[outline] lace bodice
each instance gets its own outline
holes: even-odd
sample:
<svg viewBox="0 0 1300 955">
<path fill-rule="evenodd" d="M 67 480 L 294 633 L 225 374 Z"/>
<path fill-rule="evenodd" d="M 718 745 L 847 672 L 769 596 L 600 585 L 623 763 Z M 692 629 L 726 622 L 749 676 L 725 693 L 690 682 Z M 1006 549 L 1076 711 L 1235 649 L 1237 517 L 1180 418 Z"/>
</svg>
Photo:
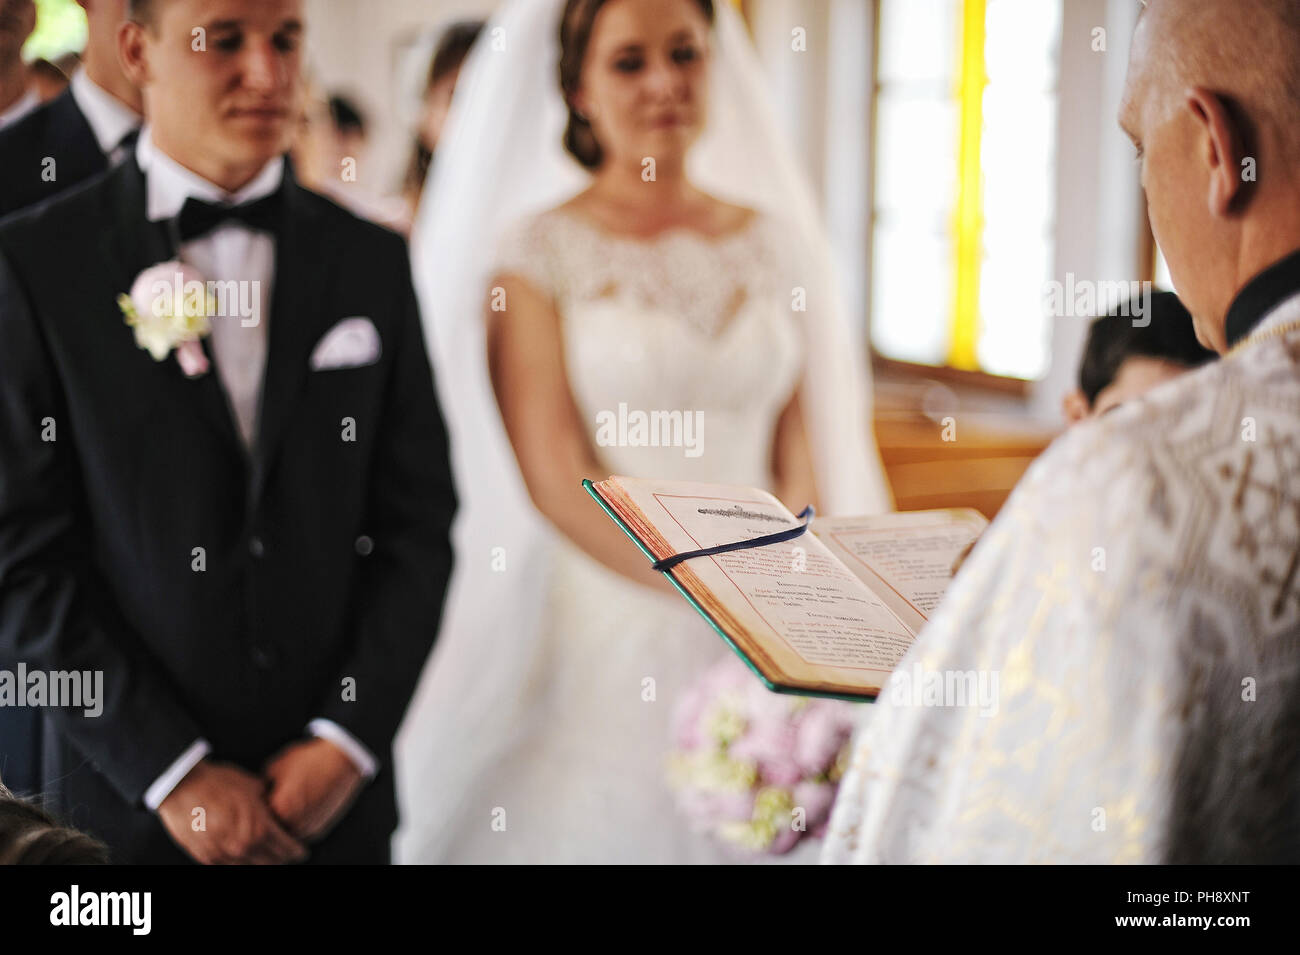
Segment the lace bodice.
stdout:
<svg viewBox="0 0 1300 955">
<path fill-rule="evenodd" d="M 739 231 L 715 239 L 681 227 L 648 239 L 611 234 L 573 212 L 556 208 L 524 221 L 504 235 L 497 256 L 497 272 L 519 275 L 551 297 L 561 318 L 569 383 L 604 464 L 616 473 L 770 486 L 771 449 L 776 422 L 798 383 L 802 361 L 802 342 L 792 304 L 792 289 L 799 283 L 778 222 L 760 213 Z"/>
</svg>

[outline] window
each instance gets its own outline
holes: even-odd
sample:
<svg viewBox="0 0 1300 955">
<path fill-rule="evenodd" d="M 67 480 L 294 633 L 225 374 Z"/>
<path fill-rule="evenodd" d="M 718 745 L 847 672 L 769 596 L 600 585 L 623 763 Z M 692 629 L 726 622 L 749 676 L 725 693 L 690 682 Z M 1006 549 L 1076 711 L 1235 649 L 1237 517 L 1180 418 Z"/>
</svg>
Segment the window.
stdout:
<svg viewBox="0 0 1300 955">
<path fill-rule="evenodd" d="M 24 58 L 28 61 L 38 58 L 55 59 L 69 52 L 80 52 L 86 43 L 87 31 L 85 13 L 75 0 L 36 0 L 38 25 L 23 47 Z"/>
<path fill-rule="evenodd" d="M 1061 0 L 879 0 L 872 236 L 871 339 L 876 351 L 889 358 L 1024 379 L 1042 377 L 1050 361 L 1050 324 L 1043 301 L 1044 283 L 1051 277 L 1054 218 L 1057 70 L 1061 25 Z"/>
</svg>

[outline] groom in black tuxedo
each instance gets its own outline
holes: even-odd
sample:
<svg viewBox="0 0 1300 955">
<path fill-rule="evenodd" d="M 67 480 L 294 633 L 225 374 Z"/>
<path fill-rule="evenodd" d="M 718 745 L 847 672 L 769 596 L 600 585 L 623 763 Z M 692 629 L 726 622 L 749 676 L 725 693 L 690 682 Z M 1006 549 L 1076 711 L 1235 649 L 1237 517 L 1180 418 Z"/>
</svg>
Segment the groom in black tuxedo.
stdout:
<svg viewBox="0 0 1300 955">
<path fill-rule="evenodd" d="M 302 0 L 134 0 L 118 41 L 127 75 L 142 89 L 148 121 L 133 158 L 63 198 L 0 226 L 0 649 L 33 670 L 103 673 L 102 714 L 49 706 L 50 748 L 43 766 L 47 796 L 66 822 L 104 838 L 120 862 L 386 861 L 396 815 L 390 746 L 436 631 L 451 563 L 449 528 L 455 507 L 443 423 L 435 398 L 403 241 L 297 186 L 284 159 L 301 97 Z M 181 345 L 156 357 L 138 345 L 119 299 L 143 270 L 178 255 L 220 291 L 202 347 Z"/>
</svg>

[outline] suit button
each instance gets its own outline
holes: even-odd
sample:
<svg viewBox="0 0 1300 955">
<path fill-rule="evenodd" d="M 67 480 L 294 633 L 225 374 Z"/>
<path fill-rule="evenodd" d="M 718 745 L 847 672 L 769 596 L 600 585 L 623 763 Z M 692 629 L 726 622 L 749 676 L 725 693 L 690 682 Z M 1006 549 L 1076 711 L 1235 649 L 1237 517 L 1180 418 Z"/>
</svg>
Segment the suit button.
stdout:
<svg viewBox="0 0 1300 955">
<path fill-rule="evenodd" d="M 262 539 L 258 536 L 252 536 L 249 541 L 249 552 L 255 557 L 259 558 L 263 556 L 265 549 Z"/>
<path fill-rule="evenodd" d="M 252 651 L 252 659 L 255 665 L 261 669 L 268 670 L 275 666 L 278 659 L 278 655 L 274 647 L 267 645 L 256 645 Z"/>
<path fill-rule="evenodd" d="M 356 553 L 362 556 L 368 556 L 373 550 L 373 541 L 369 536 L 363 535 L 357 538 L 355 542 L 355 547 Z"/>
</svg>

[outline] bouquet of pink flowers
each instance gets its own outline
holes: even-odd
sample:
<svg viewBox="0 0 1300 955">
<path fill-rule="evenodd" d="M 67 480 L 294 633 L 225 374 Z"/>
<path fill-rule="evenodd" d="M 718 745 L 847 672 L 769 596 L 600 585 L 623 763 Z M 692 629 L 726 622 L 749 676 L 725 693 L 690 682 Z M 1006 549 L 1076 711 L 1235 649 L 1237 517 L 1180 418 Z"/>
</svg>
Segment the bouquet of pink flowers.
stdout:
<svg viewBox="0 0 1300 955">
<path fill-rule="evenodd" d="M 697 830 L 706 832 L 724 843 L 749 852 L 778 854 L 787 852 L 806 835 L 821 836 L 825 831 L 838 782 L 843 772 L 856 712 L 853 704 L 773 693 L 765 688 L 736 657 L 729 656 L 713 666 L 683 700 L 674 717 L 678 748 L 669 757 L 669 778 L 679 805 Z"/>
</svg>

